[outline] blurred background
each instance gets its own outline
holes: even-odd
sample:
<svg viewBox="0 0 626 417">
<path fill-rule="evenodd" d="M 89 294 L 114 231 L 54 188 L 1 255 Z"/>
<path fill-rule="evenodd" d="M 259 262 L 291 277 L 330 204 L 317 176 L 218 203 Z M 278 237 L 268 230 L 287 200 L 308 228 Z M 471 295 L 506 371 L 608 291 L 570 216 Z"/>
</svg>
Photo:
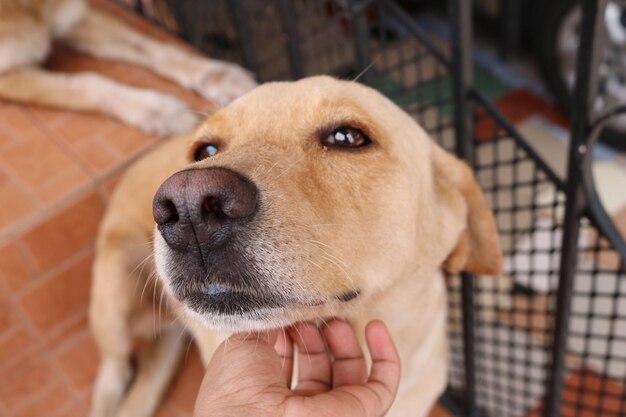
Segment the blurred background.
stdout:
<svg viewBox="0 0 626 417">
<path fill-rule="evenodd" d="M 502 84 L 501 88 L 524 88 L 554 104 L 567 115 L 571 109 L 571 93 L 575 78 L 576 53 L 579 46 L 581 7 L 577 0 L 478 0 L 474 3 L 475 57 L 479 73 L 484 70 Z M 174 0 L 119 0 L 122 4 L 152 19 L 170 31 L 209 55 L 221 57 L 250 66 L 240 52 L 241 43 L 232 17 L 233 2 L 222 0 L 207 2 L 178 2 Z M 606 47 L 599 71 L 600 80 L 594 109 L 600 114 L 623 102 L 626 95 L 626 7 L 624 1 L 609 1 L 604 18 Z M 446 2 L 434 0 L 406 0 L 398 2 L 420 27 L 447 40 L 449 36 Z M 603 141 L 621 149 L 626 149 L 626 116 L 614 121 L 611 128 L 603 134 Z M 394 29 L 400 34 L 405 31 L 399 23 Z M 328 2 L 328 12 L 332 15 L 332 2 Z"/>
</svg>

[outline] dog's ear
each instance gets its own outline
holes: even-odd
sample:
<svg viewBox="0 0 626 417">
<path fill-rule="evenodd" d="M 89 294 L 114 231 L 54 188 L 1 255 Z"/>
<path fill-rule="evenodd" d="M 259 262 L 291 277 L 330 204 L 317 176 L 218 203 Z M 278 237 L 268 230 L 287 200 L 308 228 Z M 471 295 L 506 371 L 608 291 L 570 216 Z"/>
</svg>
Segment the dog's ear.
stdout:
<svg viewBox="0 0 626 417">
<path fill-rule="evenodd" d="M 450 213 L 461 226 L 462 231 L 443 265 L 444 270 L 454 274 L 462 271 L 486 275 L 497 275 L 501 273 L 503 268 L 503 260 L 499 242 L 497 228 L 493 214 L 487 203 L 480 187 L 468 165 L 464 162 L 437 146 L 433 146 L 433 163 L 436 191 L 445 212 Z M 443 221 L 451 220 L 444 217 Z"/>
</svg>

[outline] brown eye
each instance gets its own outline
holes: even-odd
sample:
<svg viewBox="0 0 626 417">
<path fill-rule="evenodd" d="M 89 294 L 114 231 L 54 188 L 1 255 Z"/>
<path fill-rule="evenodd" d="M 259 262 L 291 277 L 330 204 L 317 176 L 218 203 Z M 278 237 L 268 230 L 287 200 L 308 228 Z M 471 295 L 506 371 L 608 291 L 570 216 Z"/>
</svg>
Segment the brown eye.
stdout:
<svg viewBox="0 0 626 417">
<path fill-rule="evenodd" d="M 208 158 L 217 154 L 218 150 L 218 149 L 215 145 L 211 144 L 204 144 L 199 147 L 198 147 L 194 153 L 194 161 L 198 162 Z"/>
<path fill-rule="evenodd" d="M 330 133 L 323 141 L 324 145 L 347 148 L 352 148 L 361 147 L 370 144 L 371 140 L 362 132 L 358 129 L 346 127 L 337 129 Z"/>
</svg>

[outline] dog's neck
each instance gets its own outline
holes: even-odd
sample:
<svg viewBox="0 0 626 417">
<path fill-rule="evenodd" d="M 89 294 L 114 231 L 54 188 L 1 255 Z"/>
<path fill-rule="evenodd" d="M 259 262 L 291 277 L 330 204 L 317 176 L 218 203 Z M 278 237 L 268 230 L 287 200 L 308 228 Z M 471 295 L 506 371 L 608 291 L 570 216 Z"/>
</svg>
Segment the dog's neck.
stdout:
<svg viewBox="0 0 626 417">
<path fill-rule="evenodd" d="M 430 397 L 436 398 L 445 385 L 447 369 L 447 341 L 446 332 L 447 306 L 444 273 L 438 269 L 433 271 L 421 271 L 411 274 L 375 299 L 353 317 L 351 321 L 356 329 L 362 329 L 370 320 L 379 319 L 385 322 L 396 344 L 401 359 L 404 376 L 399 391 L 398 399 L 403 396 L 424 398 L 427 408 Z M 362 331 L 357 333 L 363 338 Z M 361 339 L 362 347 L 365 340 Z M 425 378 L 430 380 L 425 384 Z"/>
<path fill-rule="evenodd" d="M 390 288 L 367 302 L 365 307 L 357 310 L 351 319 L 359 329 L 372 319 L 379 319 L 384 321 L 393 335 L 401 335 L 403 346 L 399 346 L 399 350 L 406 350 L 406 355 L 410 355 L 416 348 L 425 342 L 436 326 L 445 327 L 446 303 L 446 293 L 444 275 L 440 269 L 435 271 L 419 271 L 415 272 L 403 280 L 399 280 Z"/>
</svg>

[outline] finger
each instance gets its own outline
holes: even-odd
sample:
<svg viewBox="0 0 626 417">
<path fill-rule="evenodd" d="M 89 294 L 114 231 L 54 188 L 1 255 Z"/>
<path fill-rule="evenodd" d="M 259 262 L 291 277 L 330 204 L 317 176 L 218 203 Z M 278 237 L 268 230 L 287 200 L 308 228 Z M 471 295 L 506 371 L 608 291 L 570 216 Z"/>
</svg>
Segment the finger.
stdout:
<svg viewBox="0 0 626 417">
<path fill-rule="evenodd" d="M 303 408 L 307 411 L 321 413 L 325 412 L 330 415 L 341 415 L 345 417 L 379 417 L 385 415 L 392 404 L 397 391 L 400 374 L 400 361 L 396 349 L 384 324 L 379 321 L 372 321 L 366 327 L 366 339 L 373 362 L 371 375 L 366 384 L 345 385 L 313 397 Z"/>
<path fill-rule="evenodd" d="M 245 404 L 262 396 L 263 390 L 269 388 L 276 395 L 289 395 L 289 389 L 281 384 L 284 380 L 280 372 L 280 359 L 274 348 L 277 340 L 277 331 L 270 332 L 241 334 L 234 335 L 224 341 L 217 350 L 209 362 L 195 403 L 194 416 L 213 416 L 217 414 L 215 411 L 225 404 Z"/>
<path fill-rule="evenodd" d="M 298 383 L 295 391 L 299 393 L 310 393 L 326 391 L 330 388 L 332 376 L 330 361 L 324 340 L 318 328 L 310 323 L 298 323 L 289 330 L 290 335 L 298 348 Z"/>
<path fill-rule="evenodd" d="M 372 390 L 377 396 L 384 410 L 388 409 L 393 401 L 397 392 L 401 372 L 400 359 L 397 350 L 385 325 L 382 321 L 374 320 L 367 325 L 365 330 L 366 338 L 372 361 L 371 373 L 366 386 Z"/>
<path fill-rule="evenodd" d="M 284 329 L 280 329 L 274 347 L 281 360 L 281 373 L 283 376 L 287 387 L 291 386 L 293 366 L 293 342 L 287 331 Z"/>
<path fill-rule="evenodd" d="M 324 334 L 334 360 L 332 368 L 333 387 L 339 387 L 345 385 L 358 385 L 366 383 L 367 379 L 367 368 L 365 359 L 361 348 L 353 330 L 347 322 L 339 320 L 332 320 L 324 329 Z"/>
</svg>

